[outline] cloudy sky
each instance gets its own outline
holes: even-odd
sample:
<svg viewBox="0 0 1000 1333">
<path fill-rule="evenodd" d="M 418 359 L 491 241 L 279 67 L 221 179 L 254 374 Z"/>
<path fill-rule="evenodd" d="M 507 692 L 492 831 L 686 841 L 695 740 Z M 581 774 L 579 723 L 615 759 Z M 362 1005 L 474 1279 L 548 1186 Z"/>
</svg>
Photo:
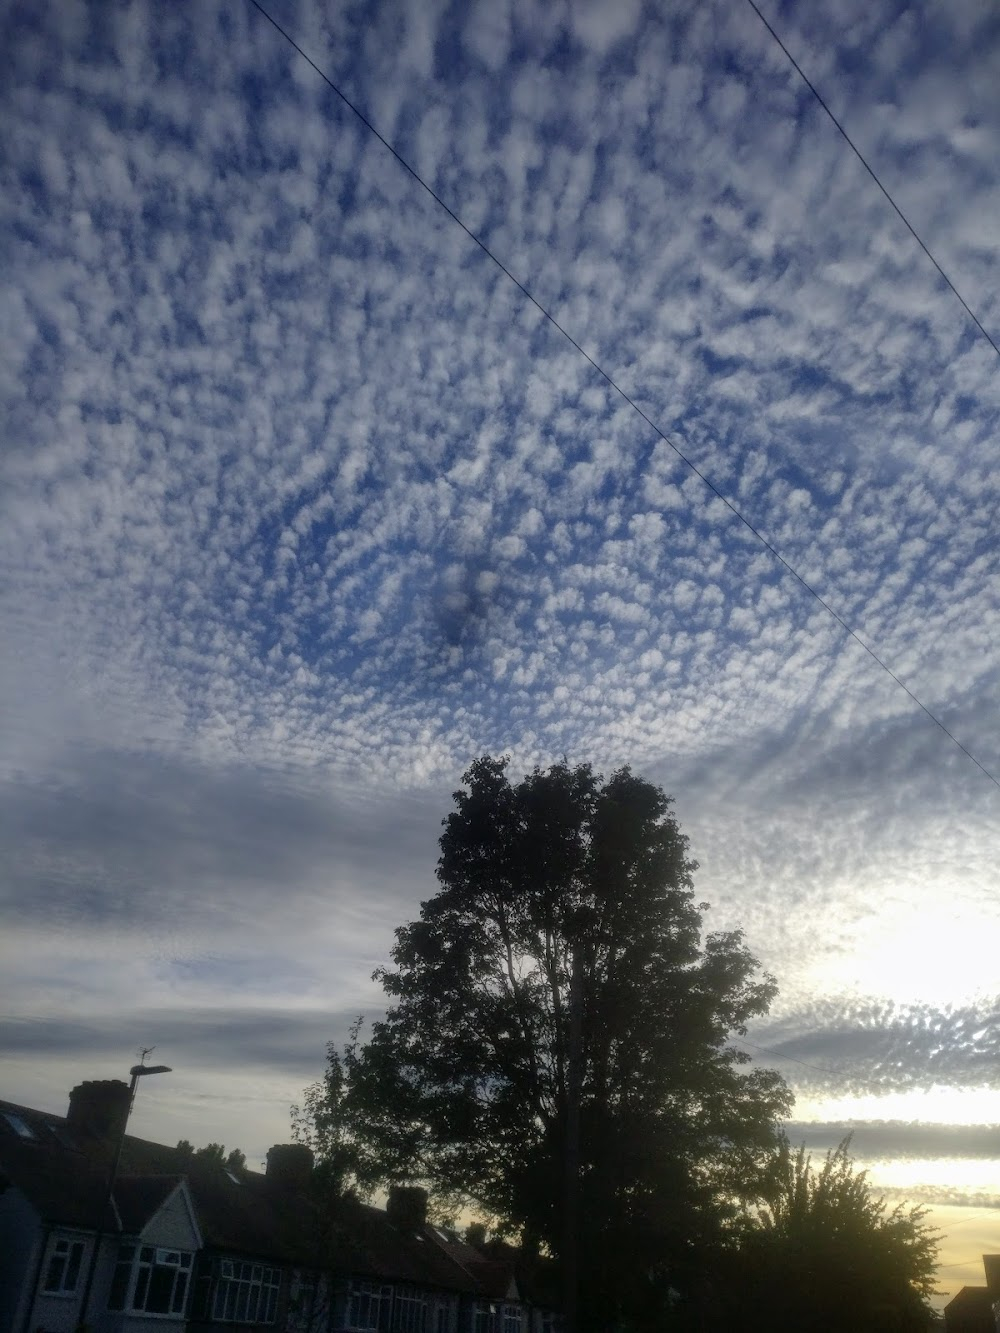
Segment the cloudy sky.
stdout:
<svg viewBox="0 0 1000 1333">
<path fill-rule="evenodd" d="M 80 1078 L 121 1075 L 148 1044 L 176 1073 L 144 1088 L 133 1125 L 150 1136 L 241 1144 L 253 1158 L 288 1135 L 288 1109 L 353 1014 L 379 1008 L 370 974 L 432 886 L 439 823 L 471 758 L 508 751 L 518 771 L 565 756 L 608 772 L 624 761 L 674 794 L 715 927 L 741 926 L 781 990 L 747 1049 L 786 1074 L 818 1145 L 859 1121 L 856 1148 L 885 1186 L 933 1204 L 949 1228 L 949 1262 L 1000 1245 L 1000 1138 L 1000 1091 L 998 787 L 956 747 L 415 182 L 248 0 L 187 5 L 9 2 L 3 5 L 0 176 L 0 791 L 4 1096 L 57 1110 Z M 691 461 L 994 775 L 1000 774 L 997 650 L 998 360 L 744 0 L 340 3 L 270 0 L 270 12 L 446 202 Z M 999 15 L 987 1 L 774 1 L 766 12 L 985 327 L 1000 338 Z M 954 1262 L 941 1288 L 977 1279 Z"/>
</svg>

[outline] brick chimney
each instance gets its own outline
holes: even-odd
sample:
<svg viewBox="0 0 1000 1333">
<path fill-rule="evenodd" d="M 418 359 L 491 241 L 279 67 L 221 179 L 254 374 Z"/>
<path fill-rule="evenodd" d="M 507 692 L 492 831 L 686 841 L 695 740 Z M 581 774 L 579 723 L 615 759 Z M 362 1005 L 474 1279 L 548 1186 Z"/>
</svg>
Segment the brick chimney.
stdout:
<svg viewBox="0 0 1000 1333">
<path fill-rule="evenodd" d="M 303 1189 L 308 1185 L 313 1171 L 313 1153 L 308 1146 L 301 1144 L 282 1144 L 272 1146 L 267 1153 L 266 1180 L 283 1188 L 294 1189 Z"/>
<path fill-rule="evenodd" d="M 393 1185 L 389 1190 L 386 1211 L 389 1221 L 400 1230 L 409 1233 L 414 1233 L 425 1225 L 427 1216 L 428 1193 L 425 1189 L 415 1186 Z"/>
<path fill-rule="evenodd" d="M 128 1086 L 123 1080 L 88 1080 L 73 1088 L 70 1094 L 66 1120 L 68 1129 L 74 1133 L 108 1145 L 116 1142 L 127 1122 L 130 1096 Z"/>
</svg>

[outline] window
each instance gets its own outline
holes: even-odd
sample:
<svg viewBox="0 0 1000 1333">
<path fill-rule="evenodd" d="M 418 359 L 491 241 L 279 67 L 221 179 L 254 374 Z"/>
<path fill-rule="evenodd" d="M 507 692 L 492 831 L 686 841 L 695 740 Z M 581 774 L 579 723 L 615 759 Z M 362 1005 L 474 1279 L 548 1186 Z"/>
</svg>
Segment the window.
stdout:
<svg viewBox="0 0 1000 1333">
<path fill-rule="evenodd" d="M 364 1282 L 351 1282 L 344 1325 L 345 1329 L 354 1330 L 358 1333 L 388 1333 L 392 1302 L 392 1286 Z"/>
<path fill-rule="evenodd" d="M 289 1314 L 294 1318 L 289 1320 L 289 1326 L 304 1326 L 312 1329 L 314 1318 L 324 1310 L 323 1298 L 326 1291 L 317 1273 L 298 1270 L 293 1275 L 290 1286 Z"/>
<path fill-rule="evenodd" d="M 220 1266 L 220 1274 L 213 1305 L 213 1317 L 216 1321 L 266 1324 L 274 1322 L 280 1285 L 280 1270 L 254 1263 L 223 1260 Z"/>
<path fill-rule="evenodd" d="M 515 1304 L 505 1304 L 503 1307 L 503 1333 L 521 1333 L 521 1309 L 519 1305 Z"/>
<path fill-rule="evenodd" d="M 487 1302 L 477 1302 L 474 1315 L 474 1333 L 496 1333 L 496 1306 Z"/>
<path fill-rule="evenodd" d="M 25 1139 L 32 1140 L 36 1139 L 36 1134 L 26 1123 L 23 1119 L 12 1112 L 5 1111 L 1 1113 L 11 1128 L 21 1137 Z"/>
<path fill-rule="evenodd" d="M 450 1333 L 452 1326 L 450 1303 L 444 1300 L 439 1300 L 435 1303 L 433 1323 L 431 1333 Z"/>
<path fill-rule="evenodd" d="M 423 1297 L 413 1291 L 401 1289 L 396 1292 L 391 1321 L 392 1333 L 425 1333 L 426 1303 Z"/>
<path fill-rule="evenodd" d="M 124 1243 L 120 1246 L 107 1307 L 112 1310 L 125 1310 L 164 1315 L 184 1313 L 192 1266 L 192 1254 L 185 1252 Z"/>
<path fill-rule="evenodd" d="M 79 1240 L 55 1239 L 51 1250 L 43 1288 L 46 1294 L 70 1294 L 76 1291 L 84 1250 L 84 1242 Z"/>
</svg>

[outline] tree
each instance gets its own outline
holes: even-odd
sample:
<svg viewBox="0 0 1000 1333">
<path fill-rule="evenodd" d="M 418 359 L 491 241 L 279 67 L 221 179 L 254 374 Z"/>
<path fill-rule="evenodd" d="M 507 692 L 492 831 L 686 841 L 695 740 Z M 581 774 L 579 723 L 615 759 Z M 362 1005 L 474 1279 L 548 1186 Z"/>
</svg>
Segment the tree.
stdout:
<svg viewBox="0 0 1000 1333">
<path fill-rule="evenodd" d="M 192 1160 L 236 1171 L 245 1168 L 246 1160 L 245 1154 L 240 1149 L 234 1149 L 226 1156 L 224 1145 L 212 1142 L 196 1150 L 188 1140 L 182 1139 L 176 1145 L 178 1151 Z"/>
<path fill-rule="evenodd" d="M 736 932 L 702 935 L 701 905 L 693 900 L 694 863 L 662 790 L 622 768 L 605 781 L 587 765 L 559 764 L 510 784 L 506 760 L 484 756 L 466 773 L 440 840 L 439 891 L 421 906 L 419 919 L 397 929 L 392 967 L 376 972 L 392 1004 L 365 1044 L 331 1067 L 341 1143 L 349 1143 L 354 1173 L 367 1185 L 408 1177 L 425 1180 L 438 1195 L 462 1198 L 488 1216 L 499 1234 L 518 1235 L 571 1263 L 578 1243 L 585 1309 L 595 1324 L 654 1317 L 667 1290 L 692 1290 L 699 1280 L 700 1260 L 741 1198 L 754 1195 L 789 1093 L 777 1073 L 744 1069 L 749 1058 L 728 1043 L 729 1035 L 766 1010 L 775 990 Z"/>
<path fill-rule="evenodd" d="M 360 1031 L 364 1016 L 359 1016 L 352 1025 L 343 1054 L 333 1042 L 327 1044 L 327 1066 L 322 1079 L 305 1089 L 302 1102 L 291 1106 L 292 1139 L 309 1147 L 316 1163 L 317 1180 L 326 1198 L 368 1198 L 373 1180 L 361 1178 L 360 1153 L 349 1126 L 350 1116 L 346 1103 L 350 1075 L 357 1066 Z"/>
<path fill-rule="evenodd" d="M 853 1169 L 849 1136 L 828 1154 L 818 1170 L 802 1146 L 795 1152 L 783 1136 L 775 1156 L 766 1203 L 751 1213 L 730 1284 L 730 1304 L 746 1330 L 782 1328 L 802 1333 L 917 1333 L 934 1325 L 929 1299 L 933 1292 L 937 1234 L 924 1224 L 925 1210 L 900 1204 L 891 1209 L 870 1191 L 866 1172 Z"/>
</svg>

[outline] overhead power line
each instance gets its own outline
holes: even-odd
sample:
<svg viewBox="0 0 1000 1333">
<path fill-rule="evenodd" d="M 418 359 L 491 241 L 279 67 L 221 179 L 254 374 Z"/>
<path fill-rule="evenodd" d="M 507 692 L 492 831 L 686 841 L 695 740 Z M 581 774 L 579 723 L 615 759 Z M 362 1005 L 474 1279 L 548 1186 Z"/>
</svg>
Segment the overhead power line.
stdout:
<svg viewBox="0 0 1000 1333">
<path fill-rule="evenodd" d="M 992 349 L 1000 358 L 1000 347 L 982 323 L 916 230 L 897 204 L 876 172 L 866 159 L 821 94 L 796 60 L 782 39 L 754 1 L 746 0 L 749 5 L 850 148 L 911 235 Z"/>
<path fill-rule="evenodd" d="M 906 694 L 911 700 L 996 787 L 1000 788 L 1000 782 L 894 672 L 888 665 L 803 576 L 795 569 L 754 525 L 683 452 L 680 448 L 530 291 L 385 137 L 258 0 L 248 1 L 259 12 L 319 76 L 337 97 L 383 146 L 400 165 L 540 313 L 573 347 L 614 391 L 653 431 L 796 581 Z"/>
<path fill-rule="evenodd" d="M 844 1071 L 839 1072 L 817 1066 L 794 1056 L 785 1054 L 770 1048 L 765 1048 L 748 1041 L 743 1038 L 732 1038 L 730 1039 L 752 1050 L 781 1059 L 794 1062 L 805 1067 L 841 1080 L 845 1078 Z"/>
</svg>

